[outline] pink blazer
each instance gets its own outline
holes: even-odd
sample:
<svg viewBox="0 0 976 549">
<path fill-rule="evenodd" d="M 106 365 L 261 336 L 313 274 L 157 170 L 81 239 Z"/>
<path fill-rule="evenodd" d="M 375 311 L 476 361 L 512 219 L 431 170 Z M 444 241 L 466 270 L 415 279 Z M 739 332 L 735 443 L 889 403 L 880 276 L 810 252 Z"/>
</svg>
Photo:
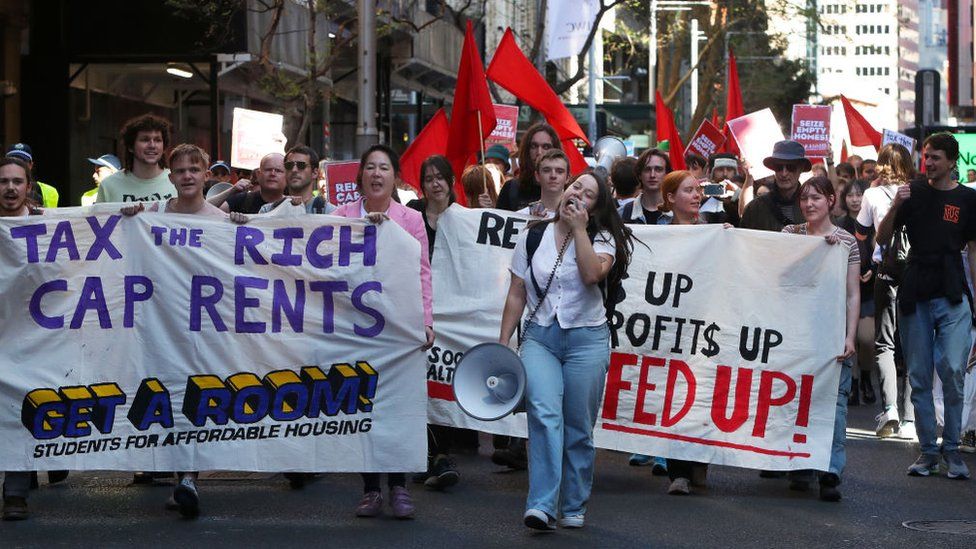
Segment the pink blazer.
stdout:
<svg viewBox="0 0 976 549">
<path fill-rule="evenodd" d="M 431 274 L 428 250 L 429 246 L 423 219 L 418 211 L 406 207 L 392 200 L 388 211 L 389 217 L 421 243 L 420 272 L 425 326 L 433 326 L 432 309 L 432 291 Z M 353 218 L 359 218 L 361 213 L 361 199 L 354 202 L 348 203 L 338 208 L 331 215 Z"/>
</svg>

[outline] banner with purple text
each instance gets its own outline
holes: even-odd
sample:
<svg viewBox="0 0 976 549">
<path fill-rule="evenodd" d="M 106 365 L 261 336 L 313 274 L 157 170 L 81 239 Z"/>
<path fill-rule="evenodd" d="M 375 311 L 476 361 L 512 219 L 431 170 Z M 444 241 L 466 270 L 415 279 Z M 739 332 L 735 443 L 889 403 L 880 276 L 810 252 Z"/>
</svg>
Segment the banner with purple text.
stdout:
<svg viewBox="0 0 976 549">
<path fill-rule="evenodd" d="M 426 465 L 423 329 L 418 242 L 394 223 L 378 225 L 331 216 L 255 217 L 245 226 L 219 218 L 149 213 L 126 217 L 117 214 L 119 205 L 90 209 L 72 208 L 49 215 L 0 219 L 0 316 L 3 320 L 0 342 L 0 470 L 213 470 L 338 472 L 423 470 Z"/>
<path fill-rule="evenodd" d="M 695 461 L 770 470 L 826 469 L 829 459 L 840 367 L 835 358 L 843 349 L 846 262 L 842 246 L 831 246 L 820 238 L 698 225 L 694 226 L 631 226 L 639 240 L 623 286 L 626 295 L 611 321 L 611 358 L 594 438 L 598 447 Z M 465 416 L 454 401 L 450 385 L 454 365 L 467 349 L 480 342 L 497 341 L 503 302 L 508 289 L 510 257 L 527 218 L 498 210 L 468 210 L 454 205 L 440 217 L 433 259 L 434 309 L 437 344 L 428 354 L 429 421 L 517 436 L 525 435 L 525 415 L 517 414 L 496 422 L 479 422 Z"/>
</svg>

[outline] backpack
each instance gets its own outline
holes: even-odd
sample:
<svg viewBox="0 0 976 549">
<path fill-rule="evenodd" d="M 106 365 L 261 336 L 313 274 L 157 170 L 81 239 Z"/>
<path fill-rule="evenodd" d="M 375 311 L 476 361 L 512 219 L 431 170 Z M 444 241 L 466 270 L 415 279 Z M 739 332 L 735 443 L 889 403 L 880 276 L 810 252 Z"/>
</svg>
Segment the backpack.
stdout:
<svg viewBox="0 0 976 549">
<path fill-rule="evenodd" d="M 618 304 L 623 301 L 625 294 L 622 285 L 622 277 L 617 275 L 613 268 L 610 273 L 598 284 L 603 298 L 607 321 L 611 323 Z M 541 242 L 546 228 L 550 221 L 533 224 L 529 227 L 526 242 L 527 259 L 531 283 L 538 298 L 543 298 L 542 288 L 535 276 L 532 266 L 532 259 Z M 592 245 L 597 232 L 588 230 L 589 239 Z"/>
<path fill-rule="evenodd" d="M 903 275 L 907 263 L 910 250 L 910 244 L 904 227 L 899 227 L 894 229 L 890 243 L 886 246 L 881 246 L 881 254 L 882 260 L 879 266 L 879 273 L 884 275 L 891 279 L 895 286 L 899 284 Z M 885 194 L 888 195 L 888 190 L 884 189 Z M 893 194 L 888 197 L 893 198 Z"/>
</svg>

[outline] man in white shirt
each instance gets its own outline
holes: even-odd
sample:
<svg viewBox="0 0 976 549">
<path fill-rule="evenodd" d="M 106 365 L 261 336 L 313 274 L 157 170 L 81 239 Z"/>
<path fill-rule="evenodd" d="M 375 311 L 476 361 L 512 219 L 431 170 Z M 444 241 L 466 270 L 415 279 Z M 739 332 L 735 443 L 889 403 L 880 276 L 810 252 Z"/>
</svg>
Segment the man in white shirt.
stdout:
<svg viewBox="0 0 976 549">
<path fill-rule="evenodd" d="M 169 170 L 165 168 L 165 151 L 169 147 L 171 136 L 171 124 L 163 118 L 150 114 L 146 114 L 126 121 L 120 133 L 125 147 L 125 164 L 127 168 L 104 179 L 98 189 L 96 202 L 139 202 L 167 200 L 176 196 L 176 190 L 169 178 Z"/>
</svg>

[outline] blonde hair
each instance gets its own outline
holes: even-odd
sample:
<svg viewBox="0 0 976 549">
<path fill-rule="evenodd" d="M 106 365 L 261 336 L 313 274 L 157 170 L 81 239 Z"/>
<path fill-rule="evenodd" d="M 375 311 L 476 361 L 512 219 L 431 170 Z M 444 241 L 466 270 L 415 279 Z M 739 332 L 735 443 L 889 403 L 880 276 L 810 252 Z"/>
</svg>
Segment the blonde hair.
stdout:
<svg viewBox="0 0 976 549">
<path fill-rule="evenodd" d="M 901 184 L 905 184 L 915 178 L 916 172 L 910 151 L 902 145 L 890 143 L 883 147 L 879 153 L 877 161 L 878 171 L 878 178 L 890 183 Z"/>
</svg>

